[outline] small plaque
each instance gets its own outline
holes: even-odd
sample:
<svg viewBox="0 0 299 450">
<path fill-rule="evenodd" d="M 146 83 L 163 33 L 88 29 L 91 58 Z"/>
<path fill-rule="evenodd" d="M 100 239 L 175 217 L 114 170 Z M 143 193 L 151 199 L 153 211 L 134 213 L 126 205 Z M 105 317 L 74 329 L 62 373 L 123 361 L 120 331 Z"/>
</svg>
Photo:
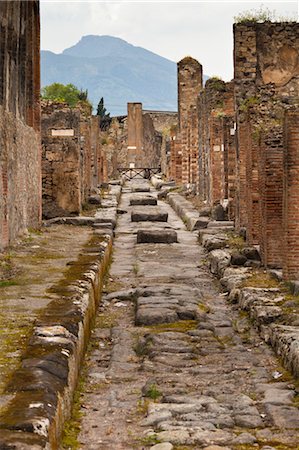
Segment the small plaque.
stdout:
<svg viewBox="0 0 299 450">
<path fill-rule="evenodd" d="M 129 163 L 129 167 L 130 169 L 134 169 L 135 167 L 135 163 Z"/>
<path fill-rule="evenodd" d="M 130 150 L 134 150 L 138 147 L 134 146 L 128 146 L 127 149 Z"/>
<path fill-rule="evenodd" d="M 74 135 L 74 129 L 63 129 L 55 130 L 57 129 L 52 129 L 51 134 L 55 137 L 73 137 Z"/>
<path fill-rule="evenodd" d="M 219 152 L 221 149 L 222 148 L 218 145 L 214 145 L 213 148 L 214 152 Z"/>
</svg>

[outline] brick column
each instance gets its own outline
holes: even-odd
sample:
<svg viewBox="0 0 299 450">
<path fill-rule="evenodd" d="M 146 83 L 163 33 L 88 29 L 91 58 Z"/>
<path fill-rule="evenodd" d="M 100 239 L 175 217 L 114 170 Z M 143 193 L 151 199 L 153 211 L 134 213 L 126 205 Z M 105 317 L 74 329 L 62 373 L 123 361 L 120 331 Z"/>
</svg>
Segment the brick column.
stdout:
<svg viewBox="0 0 299 450">
<path fill-rule="evenodd" d="M 202 67 L 198 61 L 190 57 L 186 57 L 178 63 L 178 108 L 179 130 L 179 141 L 181 146 L 182 170 L 182 183 L 186 184 L 191 183 L 198 184 L 198 127 L 197 107 L 198 95 L 202 87 Z"/>
<path fill-rule="evenodd" d="M 267 266 L 272 267 L 282 267 L 283 222 L 282 217 L 283 189 L 283 148 L 281 127 L 272 128 L 270 132 L 262 137 L 259 152 L 259 182 L 261 198 L 261 228 L 260 232 L 261 242 L 261 255 L 263 263 Z"/>
<path fill-rule="evenodd" d="M 284 228 L 283 251 L 283 275 L 285 279 L 295 280 L 299 280 L 299 149 L 299 110 L 287 112 L 285 117 L 284 138 L 284 172 L 283 209 Z"/>
</svg>

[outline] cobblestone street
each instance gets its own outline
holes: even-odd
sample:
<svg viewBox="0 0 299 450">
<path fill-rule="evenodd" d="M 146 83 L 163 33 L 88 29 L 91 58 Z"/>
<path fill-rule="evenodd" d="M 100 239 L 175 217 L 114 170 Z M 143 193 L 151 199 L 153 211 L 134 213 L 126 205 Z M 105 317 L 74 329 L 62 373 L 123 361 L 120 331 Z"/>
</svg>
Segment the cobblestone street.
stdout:
<svg viewBox="0 0 299 450">
<path fill-rule="evenodd" d="M 201 449 L 299 449 L 299 420 L 298 399 L 295 381 L 282 367 L 273 352 L 261 339 L 244 313 L 240 313 L 234 305 L 229 304 L 218 282 L 209 272 L 205 252 L 198 242 L 197 233 L 188 231 L 168 203 L 161 201 L 154 207 L 157 192 L 144 181 L 138 180 L 124 185 L 120 206 L 112 262 L 92 338 L 92 348 L 87 359 L 87 379 L 82 397 L 81 411 L 83 416 L 79 438 L 80 448 L 89 450 L 104 449 Z M 174 243 L 154 243 L 163 240 Z"/>
</svg>

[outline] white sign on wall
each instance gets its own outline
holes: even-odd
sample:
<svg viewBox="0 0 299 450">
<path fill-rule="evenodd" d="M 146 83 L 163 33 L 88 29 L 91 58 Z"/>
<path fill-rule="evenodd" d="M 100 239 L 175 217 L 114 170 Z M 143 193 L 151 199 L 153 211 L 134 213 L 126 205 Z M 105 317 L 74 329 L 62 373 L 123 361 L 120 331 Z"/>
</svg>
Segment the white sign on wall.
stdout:
<svg viewBox="0 0 299 450">
<path fill-rule="evenodd" d="M 52 136 L 57 137 L 70 137 L 74 136 L 74 129 L 63 129 L 55 130 L 57 129 L 52 129 L 51 132 Z"/>
</svg>

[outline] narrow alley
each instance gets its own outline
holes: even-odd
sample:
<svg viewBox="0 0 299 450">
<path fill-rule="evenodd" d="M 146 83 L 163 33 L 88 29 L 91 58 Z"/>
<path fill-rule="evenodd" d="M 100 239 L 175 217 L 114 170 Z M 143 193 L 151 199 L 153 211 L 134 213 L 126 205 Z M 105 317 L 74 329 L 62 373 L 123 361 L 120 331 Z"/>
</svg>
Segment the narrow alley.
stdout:
<svg viewBox="0 0 299 450">
<path fill-rule="evenodd" d="M 81 398 L 82 423 L 78 439 L 82 449 L 154 449 L 158 450 L 185 449 L 287 449 L 298 448 L 299 436 L 299 413 L 296 402 L 297 394 L 296 383 L 283 369 L 271 349 L 262 341 L 245 314 L 229 303 L 218 282 L 209 272 L 205 252 L 198 242 L 198 232 L 189 232 L 166 201 L 158 201 L 156 206 L 157 191 L 144 180 L 133 180 L 124 186 L 120 204 L 112 262 L 92 337 L 92 349 L 87 357 L 85 386 Z"/>
</svg>

